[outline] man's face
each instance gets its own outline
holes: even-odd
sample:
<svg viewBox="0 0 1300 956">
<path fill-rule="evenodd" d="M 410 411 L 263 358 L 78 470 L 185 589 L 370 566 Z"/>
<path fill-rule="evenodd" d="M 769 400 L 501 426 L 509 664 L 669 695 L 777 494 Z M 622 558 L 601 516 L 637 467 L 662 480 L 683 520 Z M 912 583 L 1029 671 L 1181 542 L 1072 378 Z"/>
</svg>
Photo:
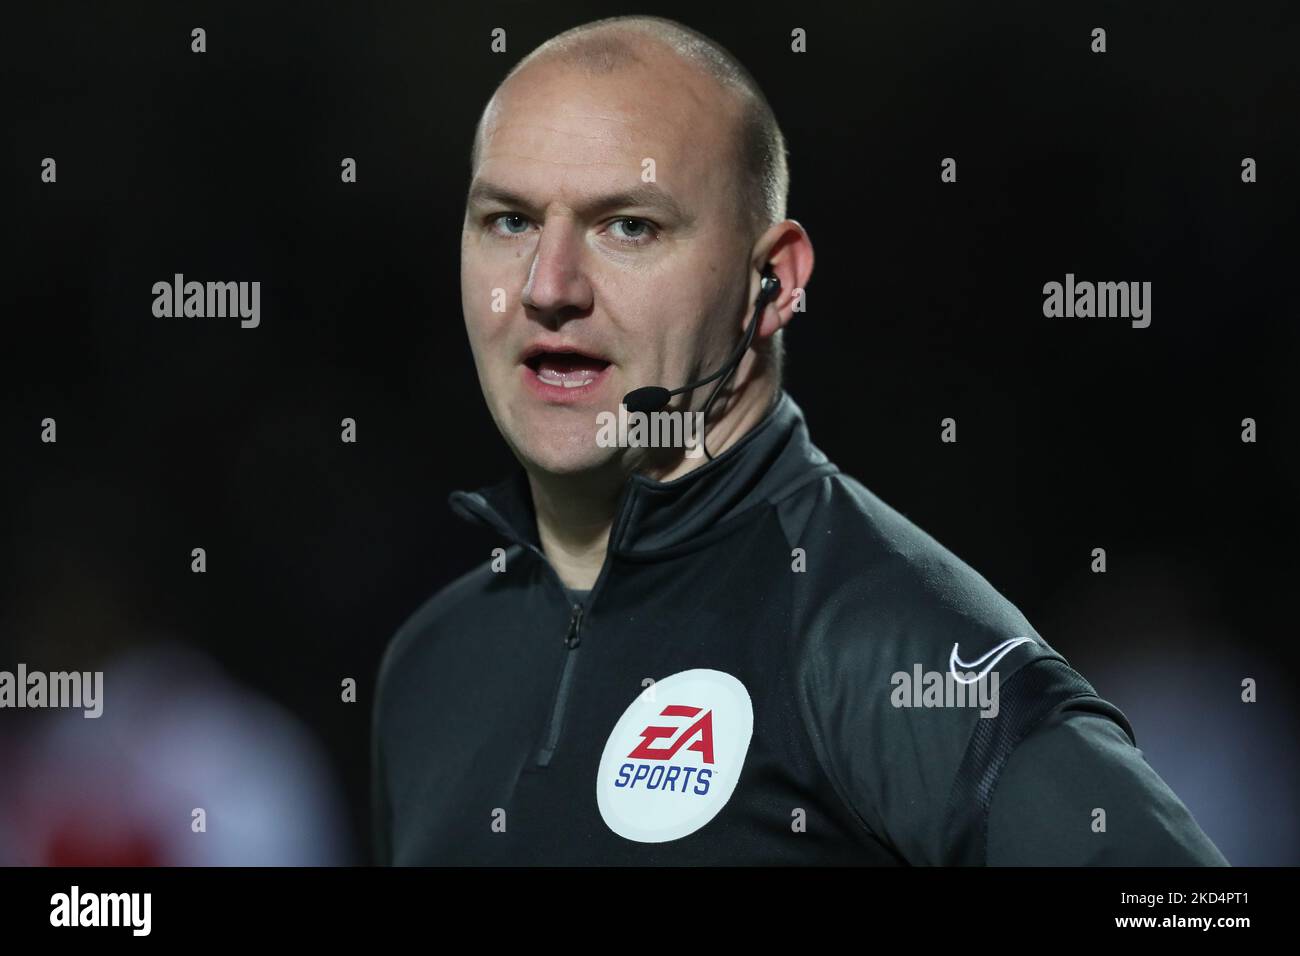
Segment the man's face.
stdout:
<svg viewBox="0 0 1300 956">
<path fill-rule="evenodd" d="M 680 60 L 660 56 L 609 75 L 593 77 L 557 64 L 534 63 L 500 89 L 485 121 L 462 234 L 462 299 L 469 339 L 488 408 L 514 453 L 528 466 L 560 475 L 610 466 L 634 467 L 633 450 L 597 446 L 598 412 L 616 412 L 625 393 L 642 385 L 678 386 L 714 369 L 731 350 L 743 326 L 750 250 L 743 211 L 735 206 L 733 135 L 737 107 L 730 95 Z M 653 168 L 653 182 L 644 182 L 643 171 Z"/>
</svg>

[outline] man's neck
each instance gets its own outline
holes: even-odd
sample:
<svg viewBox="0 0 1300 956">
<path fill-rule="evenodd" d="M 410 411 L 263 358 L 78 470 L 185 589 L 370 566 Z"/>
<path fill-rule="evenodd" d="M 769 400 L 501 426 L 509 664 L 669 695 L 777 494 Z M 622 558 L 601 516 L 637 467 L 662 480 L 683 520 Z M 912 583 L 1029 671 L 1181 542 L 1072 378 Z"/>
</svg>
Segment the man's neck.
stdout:
<svg viewBox="0 0 1300 956">
<path fill-rule="evenodd" d="M 594 586 L 605 560 L 611 528 L 621 492 L 628 476 L 627 472 L 613 467 L 594 473 L 558 475 L 528 471 L 541 548 L 566 588 L 588 591 Z M 738 441 L 765 417 L 776 397 L 777 389 L 765 380 L 749 381 L 745 389 L 733 393 L 734 398 L 707 433 L 709 451 L 715 458 Z M 682 477 L 709 460 L 703 453 L 691 458 L 678 451 L 666 460 L 645 460 L 632 469 L 659 481 L 670 481 Z"/>
<path fill-rule="evenodd" d="M 592 588 L 602 567 L 622 480 L 616 475 L 613 480 L 598 481 L 588 476 L 537 474 L 529 471 L 529 479 L 542 549 L 566 588 L 585 590 Z"/>
</svg>

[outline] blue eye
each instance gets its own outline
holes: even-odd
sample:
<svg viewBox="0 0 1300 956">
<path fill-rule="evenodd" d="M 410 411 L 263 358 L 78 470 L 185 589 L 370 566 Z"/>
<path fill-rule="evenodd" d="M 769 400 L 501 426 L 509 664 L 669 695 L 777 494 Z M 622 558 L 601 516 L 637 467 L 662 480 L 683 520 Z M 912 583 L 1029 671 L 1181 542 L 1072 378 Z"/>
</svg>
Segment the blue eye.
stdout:
<svg viewBox="0 0 1300 956">
<path fill-rule="evenodd" d="M 621 218 L 613 221 L 610 228 L 630 224 L 634 228 L 629 232 L 626 228 L 622 229 L 624 237 L 614 236 L 618 241 L 634 245 L 644 244 L 653 238 L 654 232 L 652 225 L 644 220 L 633 218 Z"/>
<path fill-rule="evenodd" d="M 657 237 L 656 227 L 646 220 L 630 217 L 623 217 L 612 221 L 609 228 L 613 230 L 613 237 L 618 243 L 633 246 L 646 245 Z M 495 234 L 502 237 L 517 237 L 526 234 L 533 223 L 525 216 L 517 213 L 501 213 L 490 216 L 488 220 L 488 228 Z"/>
<path fill-rule="evenodd" d="M 492 221 L 493 226 L 503 222 L 512 222 L 517 223 L 523 228 L 516 230 L 507 226 L 505 230 L 505 234 L 510 235 L 520 235 L 527 229 L 528 221 L 524 216 L 514 213 L 506 213 L 494 217 Z"/>
</svg>

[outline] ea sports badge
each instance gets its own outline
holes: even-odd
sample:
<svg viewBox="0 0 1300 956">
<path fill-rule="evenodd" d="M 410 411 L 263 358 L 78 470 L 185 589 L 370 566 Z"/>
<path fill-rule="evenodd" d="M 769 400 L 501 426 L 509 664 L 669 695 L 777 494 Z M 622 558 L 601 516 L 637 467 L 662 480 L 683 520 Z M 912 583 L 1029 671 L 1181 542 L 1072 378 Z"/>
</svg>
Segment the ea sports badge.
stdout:
<svg viewBox="0 0 1300 956">
<path fill-rule="evenodd" d="M 752 702 L 742 682 L 727 673 L 709 669 L 693 669 L 669 676 L 647 687 L 627 708 L 606 741 L 597 775 L 596 794 L 601 817 L 612 831 L 632 841 L 654 843 L 675 840 L 695 832 L 713 819 L 728 801 L 737 785 L 751 739 L 753 726 Z"/>
</svg>

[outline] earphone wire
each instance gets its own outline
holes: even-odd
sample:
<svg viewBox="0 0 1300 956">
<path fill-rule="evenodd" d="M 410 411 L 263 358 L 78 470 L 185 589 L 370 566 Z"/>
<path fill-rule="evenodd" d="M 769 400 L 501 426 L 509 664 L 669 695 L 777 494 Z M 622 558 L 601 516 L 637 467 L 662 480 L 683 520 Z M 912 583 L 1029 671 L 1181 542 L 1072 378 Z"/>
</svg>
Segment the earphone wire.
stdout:
<svg viewBox="0 0 1300 956">
<path fill-rule="evenodd" d="M 779 279 L 774 288 L 769 289 L 766 283 L 767 276 L 771 275 L 769 266 L 764 272 L 764 284 L 760 286 L 754 313 L 739 349 L 739 357 L 743 359 L 744 354 L 749 349 L 762 313 L 770 299 L 774 299 L 779 287 Z M 707 418 L 714 402 L 731 377 L 739 367 L 740 361 L 738 359 L 728 363 L 729 367 L 708 398 L 702 412 L 700 441 L 708 461 L 716 460 L 707 448 Z"/>
</svg>

